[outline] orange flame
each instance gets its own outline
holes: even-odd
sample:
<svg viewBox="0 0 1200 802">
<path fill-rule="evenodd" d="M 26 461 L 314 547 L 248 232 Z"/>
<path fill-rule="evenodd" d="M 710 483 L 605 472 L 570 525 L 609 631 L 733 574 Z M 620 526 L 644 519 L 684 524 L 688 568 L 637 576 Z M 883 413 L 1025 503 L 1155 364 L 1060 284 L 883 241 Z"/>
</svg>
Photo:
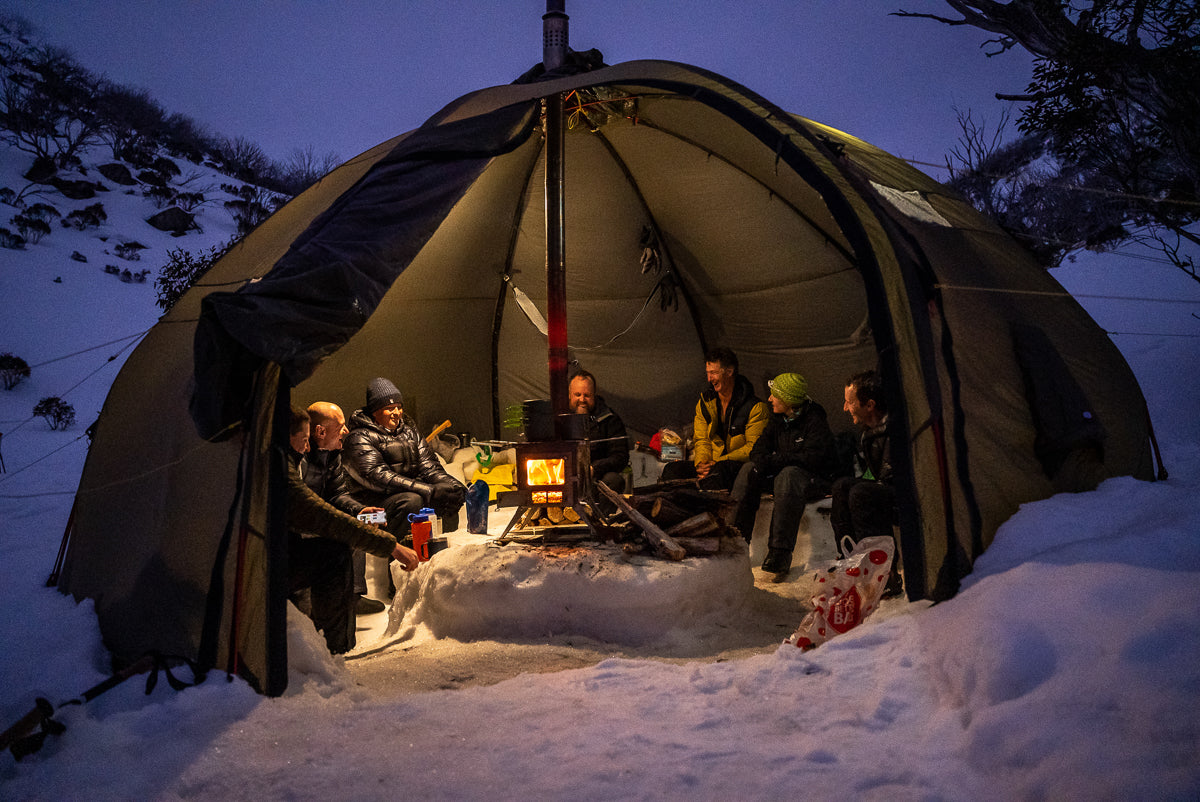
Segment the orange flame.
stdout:
<svg viewBox="0 0 1200 802">
<path fill-rule="evenodd" d="M 529 486 L 565 485 L 565 460 L 561 458 L 554 459 L 526 459 L 526 478 Z"/>
</svg>

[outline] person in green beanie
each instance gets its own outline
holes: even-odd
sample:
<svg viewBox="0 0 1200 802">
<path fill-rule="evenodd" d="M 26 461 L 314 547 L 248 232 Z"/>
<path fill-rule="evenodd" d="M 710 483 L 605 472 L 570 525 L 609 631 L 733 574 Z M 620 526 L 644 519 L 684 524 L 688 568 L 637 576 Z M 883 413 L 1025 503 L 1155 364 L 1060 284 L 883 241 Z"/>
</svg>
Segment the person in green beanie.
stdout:
<svg viewBox="0 0 1200 802">
<path fill-rule="evenodd" d="M 777 581 L 782 581 L 790 570 L 792 554 L 806 503 L 822 498 L 828 493 L 837 468 L 836 448 L 825 410 L 808 396 L 807 383 L 801 374 L 791 372 L 780 374 L 768 383 L 772 411 L 763 433 L 754 444 L 747 463 L 740 469 L 730 496 L 736 501 L 735 525 L 749 544 L 762 493 L 770 487 L 774 495 L 767 554 L 762 565 L 763 570 L 776 575 Z"/>
</svg>

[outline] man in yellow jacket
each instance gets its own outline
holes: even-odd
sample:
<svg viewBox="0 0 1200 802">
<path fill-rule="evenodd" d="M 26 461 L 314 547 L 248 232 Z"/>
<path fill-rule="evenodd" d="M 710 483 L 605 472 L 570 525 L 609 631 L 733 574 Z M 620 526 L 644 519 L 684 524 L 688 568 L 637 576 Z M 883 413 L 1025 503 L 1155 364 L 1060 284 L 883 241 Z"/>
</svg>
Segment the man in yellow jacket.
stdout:
<svg viewBox="0 0 1200 802">
<path fill-rule="evenodd" d="M 703 391 L 697 404 L 693 426 L 693 460 L 668 463 L 664 468 L 662 480 L 698 478 L 702 488 L 708 490 L 729 490 L 759 437 L 765 429 L 770 414 L 765 403 L 757 397 L 752 383 L 738 372 L 738 358 L 729 348 L 715 348 L 705 354 L 705 369 L 709 387 Z"/>
</svg>

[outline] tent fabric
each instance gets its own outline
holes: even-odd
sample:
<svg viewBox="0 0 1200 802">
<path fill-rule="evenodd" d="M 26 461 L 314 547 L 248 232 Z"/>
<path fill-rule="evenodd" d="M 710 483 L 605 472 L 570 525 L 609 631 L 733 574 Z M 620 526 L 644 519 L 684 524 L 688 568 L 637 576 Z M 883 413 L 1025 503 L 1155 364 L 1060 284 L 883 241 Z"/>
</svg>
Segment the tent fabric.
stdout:
<svg viewBox="0 0 1200 802">
<path fill-rule="evenodd" d="M 232 519 L 264 542 L 249 581 L 266 583 L 273 564 L 269 530 L 280 514 L 269 500 L 270 460 L 238 459 L 250 432 L 264 433 L 279 397 L 361 406 L 368 379 L 386 375 L 403 390 L 407 409 L 425 429 L 445 419 L 478 437 L 512 440 L 520 433 L 503 427 L 507 407 L 550 394 L 546 339 L 514 299 L 517 289 L 540 311 L 547 305 L 542 97 L 562 93 L 569 127 L 564 137 L 567 322 L 571 359 L 597 376 L 600 390 L 634 433 L 686 425 L 703 379 L 703 351 L 719 344 L 736 350 L 744 373 L 765 394 L 765 379 L 788 370 L 804 374 L 813 397 L 836 410 L 848 375 L 877 366 L 890 394 L 900 488 L 900 539 L 910 597 L 946 598 L 1018 504 L 1048 496 L 1068 477 L 1048 475 L 1035 447 L 1039 411 L 1031 408 L 1030 376 L 1068 372 L 1070 379 L 1038 387 L 1077 388 L 1106 436 L 1100 465 L 1066 459 L 1059 471 L 1151 478 L 1144 398 L 1115 347 L 1079 306 L 1002 231 L 928 176 L 853 136 L 786 112 L 730 80 L 692 66 L 646 60 L 473 92 L 451 103 L 417 130 L 387 142 L 338 168 L 278 212 L 220 260 L 147 337 L 115 382 L 84 472 L 63 587 L 95 600 L 109 647 L 132 659 L 149 643 L 198 644 L 196 600 L 206 596 Z M 252 640 L 214 652 L 214 665 L 237 657 L 261 678 L 280 657 L 269 647 L 271 593 L 257 592 L 239 617 Z M 1018 358 L 1015 337 L 1030 326 L 1043 333 L 1054 354 L 1034 367 Z M 166 431 L 152 453 L 138 439 L 149 419 Z M 130 613 L 130 601 L 165 604 L 160 619 Z"/>
</svg>

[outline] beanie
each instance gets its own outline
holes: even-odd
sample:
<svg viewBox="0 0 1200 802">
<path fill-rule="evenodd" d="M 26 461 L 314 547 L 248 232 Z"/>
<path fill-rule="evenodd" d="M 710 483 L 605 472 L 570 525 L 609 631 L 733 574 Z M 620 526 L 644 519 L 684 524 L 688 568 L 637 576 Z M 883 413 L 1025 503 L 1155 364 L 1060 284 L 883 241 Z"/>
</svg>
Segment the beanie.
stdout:
<svg viewBox="0 0 1200 802">
<path fill-rule="evenodd" d="M 382 408 L 394 404 L 403 404 L 402 395 L 392 382 L 384 378 L 375 378 L 370 380 L 367 386 L 365 412 L 369 415 Z"/>
<path fill-rule="evenodd" d="M 807 390 L 807 383 L 803 376 L 797 373 L 783 373 L 768 382 L 768 386 L 772 395 L 784 403 L 793 406 L 799 405 L 808 399 Z"/>
</svg>

